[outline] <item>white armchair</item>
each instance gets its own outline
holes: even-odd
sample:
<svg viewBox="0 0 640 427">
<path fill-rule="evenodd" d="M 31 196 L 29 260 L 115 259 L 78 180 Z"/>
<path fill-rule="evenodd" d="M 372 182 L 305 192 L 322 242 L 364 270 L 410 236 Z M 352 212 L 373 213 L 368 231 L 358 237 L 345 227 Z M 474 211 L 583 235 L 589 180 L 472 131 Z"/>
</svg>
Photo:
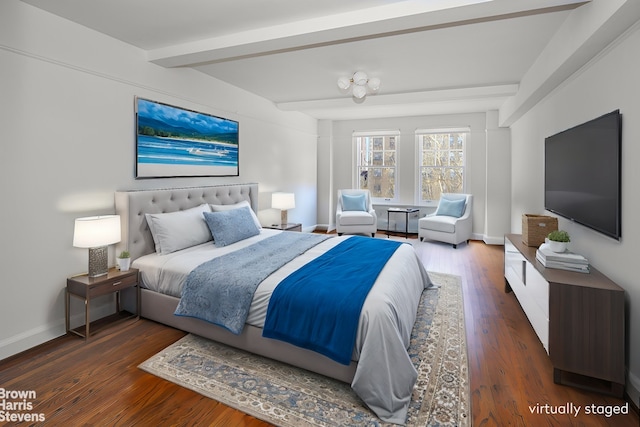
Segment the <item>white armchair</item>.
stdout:
<svg viewBox="0 0 640 427">
<path fill-rule="evenodd" d="M 469 241 L 472 235 L 472 208 L 473 196 L 469 194 L 460 194 L 446 193 L 441 196 L 438 208 L 436 212 L 419 219 L 419 237 L 422 242 L 426 238 L 452 244 L 454 248 L 457 248 L 457 244 Z M 453 212 L 462 207 L 460 216 L 456 216 L 458 212 Z M 459 206 L 464 202 L 464 206 Z M 453 216 L 447 215 L 453 213 Z"/>
<path fill-rule="evenodd" d="M 370 234 L 373 238 L 377 230 L 377 216 L 373 207 L 369 190 L 351 189 L 338 190 L 338 196 L 336 214 L 336 230 L 339 236 L 344 233 L 351 234 L 358 234 L 363 233 Z"/>
</svg>

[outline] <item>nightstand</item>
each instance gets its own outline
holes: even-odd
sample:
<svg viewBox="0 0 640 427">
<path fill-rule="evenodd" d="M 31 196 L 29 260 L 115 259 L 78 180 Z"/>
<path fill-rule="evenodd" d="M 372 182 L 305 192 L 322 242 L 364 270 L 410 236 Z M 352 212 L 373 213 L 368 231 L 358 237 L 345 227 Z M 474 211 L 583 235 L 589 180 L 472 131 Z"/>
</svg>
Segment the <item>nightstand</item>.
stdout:
<svg viewBox="0 0 640 427">
<path fill-rule="evenodd" d="M 107 275 L 91 278 L 86 274 L 81 275 L 68 278 L 65 295 L 65 319 L 66 331 L 73 333 L 87 339 L 96 331 L 90 332 L 90 304 L 92 299 L 99 296 L 116 293 L 116 314 L 107 317 L 122 320 L 133 318 L 139 319 L 140 311 L 140 287 L 138 283 L 138 269 L 133 269 L 123 272 L 114 268 L 110 268 Z M 83 299 L 85 303 L 85 323 L 84 327 L 70 329 L 70 297 L 72 296 Z M 136 313 L 129 316 L 124 316 L 125 312 L 121 312 L 120 301 L 120 291 L 133 287 L 136 287 Z M 82 332 L 84 328 L 84 335 Z"/>
<path fill-rule="evenodd" d="M 296 231 L 301 232 L 302 230 L 302 225 L 299 223 L 288 223 L 284 224 L 273 224 L 268 226 L 264 226 L 264 228 L 280 230 L 287 231 Z"/>
</svg>

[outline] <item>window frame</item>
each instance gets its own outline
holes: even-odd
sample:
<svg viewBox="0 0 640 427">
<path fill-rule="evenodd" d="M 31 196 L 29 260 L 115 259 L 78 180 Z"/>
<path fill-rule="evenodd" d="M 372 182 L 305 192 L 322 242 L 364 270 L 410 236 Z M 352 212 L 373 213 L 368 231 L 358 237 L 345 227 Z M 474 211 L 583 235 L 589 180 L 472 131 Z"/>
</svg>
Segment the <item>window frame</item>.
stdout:
<svg viewBox="0 0 640 427">
<path fill-rule="evenodd" d="M 415 130 L 415 160 L 414 164 L 415 170 L 415 194 L 414 199 L 415 205 L 429 207 L 437 207 L 439 200 L 424 200 L 421 198 L 422 192 L 422 169 L 425 167 L 434 167 L 433 165 L 422 165 L 422 153 L 421 136 L 428 134 L 440 134 L 463 133 L 466 135 L 462 149 L 463 160 L 462 169 L 462 187 L 460 194 L 466 193 L 467 184 L 467 173 L 468 143 L 470 138 L 471 132 L 470 126 L 459 126 L 461 127 L 439 128 L 423 128 Z"/>
<path fill-rule="evenodd" d="M 398 202 L 400 185 L 399 182 L 399 164 L 398 160 L 400 139 L 401 134 L 400 130 L 375 130 L 373 131 L 354 131 L 352 134 L 352 144 L 354 159 L 352 163 L 352 182 L 353 188 L 360 188 L 359 170 L 361 169 L 360 160 L 360 147 L 359 138 L 366 137 L 374 138 L 375 137 L 396 137 L 394 153 L 395 161 L 394 166 L 382 166 L 385 168 L 393 168 L 394 172 L 394 198 L 376 197 L 371 192 L 371 199 L 373 204 L 389 204 Z"/>
</svg>

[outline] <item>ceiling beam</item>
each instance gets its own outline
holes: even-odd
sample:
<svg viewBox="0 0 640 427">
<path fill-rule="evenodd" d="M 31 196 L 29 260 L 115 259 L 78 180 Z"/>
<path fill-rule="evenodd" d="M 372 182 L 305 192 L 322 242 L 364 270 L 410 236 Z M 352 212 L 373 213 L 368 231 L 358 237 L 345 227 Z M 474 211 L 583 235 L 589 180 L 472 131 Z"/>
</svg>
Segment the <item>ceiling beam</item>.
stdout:
<svg viewBox="0 0 640 427">
<path fill-rule="evenodd" d="M 636 0 L 609 0 L 605 2 L 593 2 L 573 12 L 562 27 L 554 36 L 536 61 L 523 77 L 517 94 L 506 101 L 501 107 L 499 113 L 499 126 L 508 127 L 569 78 L 605 50 L 607 46 L 623 35 L 626 30 L 640 22 L 640 3 Z"/>
<path fill-rule="evenodd" d="M 396 94 L 380 95 L 369 95 L 365 98 L 358 100 L 343 97 L 330 99 L 284 102 L 275 104 L 282 110 L 289 111 L 299 111 L 352 106 L 354 102 L 358 103 L 362 103 L 366 102 L 368 106 L 381 105 L 387 105 L 391 106 L 395 105 L 420 103 L 427 102 L 446 102 L 473 99 L 483 99 L 498 98 L 503 99 L 515 95 L 518 89 L 518 84 L 505 84 L 492 86 L 461 88 L 456 88 Z"/>
<path fill-rule="evenodd" d="M 149 61 L 165 67 L 175 67 L 190 66 L 282 52 L 413 32 L 486 21 L 574 8 L 586 2 L 582 0 L 409 0 L 357 11 L 325 16 L 281 25 L 266 27 L 147 51 L 147 57 Z"/>
</svg>

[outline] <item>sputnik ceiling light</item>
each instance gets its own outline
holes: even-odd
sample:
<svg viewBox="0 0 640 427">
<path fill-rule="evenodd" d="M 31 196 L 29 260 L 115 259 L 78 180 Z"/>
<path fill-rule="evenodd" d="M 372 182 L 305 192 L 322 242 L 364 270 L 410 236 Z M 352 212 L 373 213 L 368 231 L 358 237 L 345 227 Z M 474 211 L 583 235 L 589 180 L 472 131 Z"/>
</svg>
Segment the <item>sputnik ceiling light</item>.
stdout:
<svg viewBox="0 0 640 427">
<path fill-rule="evenodd" d="M 381 82 L 379 78 L 375 77 L 369 78 L 365 72 L 361 71 L 356 71 L 352 77 L 343 77 L 339 78 L 337 83 L 339 88 L 346 91 L 351 88 L 352 94 L 355 98 L 360 99 L 364 98 L 367 94 L 368 90 L 374 93 L 378 91 Z"/>
</svg>

